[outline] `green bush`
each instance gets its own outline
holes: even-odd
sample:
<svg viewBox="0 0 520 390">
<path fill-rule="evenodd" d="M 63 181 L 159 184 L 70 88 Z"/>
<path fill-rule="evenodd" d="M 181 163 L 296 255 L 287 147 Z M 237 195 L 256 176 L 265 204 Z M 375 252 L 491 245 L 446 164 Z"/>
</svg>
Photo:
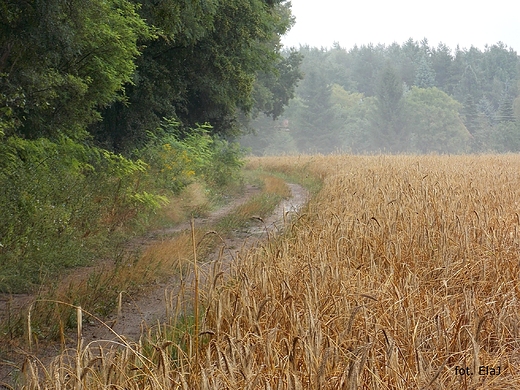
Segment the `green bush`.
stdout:
<svg viewBox="0 0 520 390">
<path fill-rule="evenodd" d="M 207 163 L 204 167 L 202 171 L 204 177 L 210 187 L 219 188 L 224 187 L 239 180 L 240 178 L 240 170 L 244 163 L 244 152 L 241 148 L 238 143 L 231 143 L 225 140 L 215 138 L 212 147 L 212 153 Z"/>
<path fill-rule="evenodd" d="M 0 261 L 0 291 L 9 292 L 26 291 L 62 269 L 84 264 L 95 256 L 94 250 L 103 242 L 109 239 L 110 234 L 140 212 L 155 207 L 163 199 L 139 190 L 139 181 L 146 173 L 147 165 L 140 160 L 132 161 L 121 156 L 64 138 L 54 143 L 47 139 L 27 140 L 16 137 L 1 139 L 0 148 Z"/>
<path fill-rule="evenodd" d="M 64 137 L 54 142 L 47 139 L 27 140 L 16 137 L 0 136 L 0 292 L 26 292 L 64 269 L 86 264 L 94 258 L 102 255 L 100 251 L 111 246 L 118 236 L 131 228 L 134 222 L 147 221 L 146 217 L 168 202 L 168 197 L 178 193 L 195 180 L 201 181 L 211 188 L 224 186 L 237 179 L 242 162 L 242 153 L 236 145 L 210 136 L 208 124 L 199 126 L 183 137 L 178 133 L 177 122 L 166 119 L 161 129 L 150 140 L 147 146 L 132 159 Z"/>
<path fill-rule="evenodd" d="M 183 135 L 179 129 L 179 123 L 172 119 L 164 119 L 163 125 L 155 133 L 150 135 L 150 143 L 139 153 L 139 157 L 146 161 L 151 166 L 151 173 L 148 177 L 154 180 L 153 186 L 159 190 L 170 190 L 177 194 L 195 180 L 201 180 L 208 186 L 214 189 L 221 188 L 238 179 L 240 170 L 243 164 L 243 153 L 238 144 L 229 142 L 210 135 L 211 126 L 207 124 L 200 125 Z"/>
</svg>

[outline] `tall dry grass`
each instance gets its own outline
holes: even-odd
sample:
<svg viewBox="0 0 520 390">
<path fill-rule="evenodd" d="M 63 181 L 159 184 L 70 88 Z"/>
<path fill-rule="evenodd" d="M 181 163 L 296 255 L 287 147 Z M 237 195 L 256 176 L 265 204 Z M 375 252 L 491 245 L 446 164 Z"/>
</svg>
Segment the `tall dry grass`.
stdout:
<svg viewBox="0 0 520 390">
<path fill-rule="evenodd" d="M 100 360 L 63 359 L 50 368 L 40 388 L 61 388 L 69 377 L 69 388 L 224 389 L 520 389 L 520 352 L 519 302 L 520 156 L 485 156 L 315 156 L 253 159 L 250 166 L 286 172 L 300 170 L 323 180 L 323 188 L 301 213 L 281 237 L 241 254 L 228 275 L 213 274 L 201 295 L 205 311 L 198 336 L 187 328 L 183 345 L 167 340 L 163 332 L 147 340 L 153 347 L 143 359 L 145 347 L 121 350 L 107 354 Z M 495 375 L 479 375 L 480 366 L 495 369 Z M 27 388 L 36 388 L 35 376 L 28 375 Z M 72 354 L 86 356 L 92 352 L 83 347 Z M 194 338 L 199 338 L 199 351 L 193 352 Z M 83 364 L 79 371 L 73 364 Z"/>
</svg>

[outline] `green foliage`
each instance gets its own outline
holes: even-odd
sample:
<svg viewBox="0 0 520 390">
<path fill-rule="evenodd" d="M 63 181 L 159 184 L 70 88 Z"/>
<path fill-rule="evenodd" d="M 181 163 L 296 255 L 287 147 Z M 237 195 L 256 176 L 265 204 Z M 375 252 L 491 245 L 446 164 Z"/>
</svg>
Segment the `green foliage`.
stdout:
<svg viewBox="0 0 520 390">
<path fill-rule="evenodd" d="M 207 162 L 203 170 L 203 177 L 205 182 L 212 188 L 222 188 L 240 180 L 240 170 L 244 164 L 244 152 L 238 143 L 228 141 L 216 136 L 213 143 L 210 158 Z"/>
<path fill-rule="evenodd" d="M 408 133 L 403 125 L 403 95 L 404 91 L 403 84 L 396 71 L 389 62 L 382 71 L 376 93 L 376 108 L 373 123 L 374 128 L 372 134 L 374 144 L 379 148 L 392 152 L 400 152 L 407 148 Z"/>
<path fill-rule="evenodd" d="M 260 111 L 274 119 L 276 119 L 281 116 L 287 104 L 294 96 L 296 84 L 304 77 L 299 68 L 303 56 L 294 50 L 284 53 L 284 55 L 276 65 L 276 71 L 268 73 L 264 72 L 259 72 L 255 85 L 253 97 L 255 101 L 255 111 Z"/>
<path fill-rule="evenodd" d="M 91 135 L 98 146 L 127 155 L 148 141 L 147 132 L 160 126 L 163 117 L 177 117 L 185 134 L 200 123 L 212 123 L 210 133 L 229 138 L 239 133 L 238 114 L 265 112 L 274 117 L 279 116 L 294 92 L 294 86 L 301 77 L 298 67 L 302 57 L 295 51 L 282 56 L 280 38 L 294 23 L 290 10 L 290 3 L 284 1 L 244 0 L 225 1 L 209 0 L 201 2 L 168 0 L 158 2 L 151 0 L 83 0 L 75 2 L 55 0 L 34 3 L 0 0 L 0 135 L 14 135 L 30 139 L 45 137 L 56 140 L 63 136 L 80 141 Z"/>
<path fill-rule="evenodd" d="M 24 100 L 24 96 L 20 88 L 16 90 L 12 88 L 3 88 L 0 92 L 0 137 L 11 133 L 20 126 L 20 121 L 15 114 L 15 108 L 18 107 L 24 108 L 25 104 Z M 0 73 L 0 85 L 4 86 L 8 85 L 7 78 L 7 74 L 3 73 Z"/>
<path fill-rule="evenodd" d="M 293 24 L 289 4 L 283 1 L 243 0 L 194 2 L 190 0 L 78 0 L 19 1 L 0 0 L 0 189 L 0 210 L 0 291 L 25 291 L 65 268 L 88 263 L 95 251 L 165 204 L 172 193 L 176 194 L 196 179 L 214 190 L 238 180 L 243 151 L 235 144 L 226 140 L 238 131 L 238 112 L 262 111 L 278 117 L 294 92 L 294 87 L 300 76 L 298 68 L 301 58 L 297 52 L 281 55 L 280 38 Z M 252 96 L 256 86 L 266 94 L 262 101 Z"/>
<path fill-rule="evenodd" d="M 163 138 L 156 138 L 141 154 L 141 159 L 132 160 L 108 151 L 78 143 L 64 136 L 54 143 L 46 139 L 26 140 L 16 137 L 9 137 L 0 144 L 0 207 L 2 214 L 0 221 L 0 291 L 15 292 L 29 289 L 66 268 L 86 264 L 95 257 L 102 255 L 98 250 L 110 240 L 115 241 L 120 233 L 168 202 L 168 196 L 178 192 L 195 180 L 203 181 L 215 189 L 238 179 L 242 163 L 242 151 L 235 145 L 209 135 L 209 125 L 200 126 L 183 139 L 171 131 L 178 127 L 175 121 L 165 121 Z"/>
<path fill-rule="evenodd" d="M 393 153 L 399 152 L 440 151 L 441 143 L 447 147 L 444 152 L 459 150 L 479 152 L 515 150 L 514 129 L 520 118 L 519 78 L 520 59 L 516 52 L 499 42 L 482 50 L 474 47 L 451 49 L 442 43 L 435 47 L 430 46 L 426 39 L 420 42 L 410 39 L 402 44 L 356 46 L 347 50 L 336 44 L 330 49 L 301 46 L 299 53 L 304 56 L 301 67 L 305 77 L 299 84 L 295 96 L 279 121 L 266 126 L 262 122 L 252 123 L 259 134 L 256 144 L 249 135 L 245 141 L 261 154 L 265 152 L 274 132 L 285 120 L 290 124 L 292 141 L 298 140 L 298 152 L 311 151 L 332 152 L 338 149 L 355 152 L 387 151 Z M 441 98 L 425 113 L 429 118 L 434 110 L 441 116 L 430 125 L 421 124 L 419 133 L 409 123 L 417 123 L 418 117 L 408 118 L 409 110 L 403 110 L 408 103 L 403 97 L 413 87 L 427 89 L 435 87 L 464 106 L 458 111 L 464 126 L 471 135 L 468 141 L 462 141 L 453 128 L 460 127 L 450 104 L 440 104 Z M 420 133 L 437 135 L 435 145 L 418 145 Z M 348 104 L 349 97 L 361 96 L 355 105 Z M 442 129 L 440 124 L 445 123 L 450 128 Z M 290 146 L 291 138 L 283 141 Z M 332 94 L 325 93 L 332 88 Z M 284 150 L 282 145 L 276 150 Z"/>
<path fill-rule="evenodd" d="M 520 152 L 520 121 L 504 121 L 494 126 L 489 129 L 490 139 L 489 143 L 494 152 L 512 152 L 516 153 Z"/>
<path fill-rule="evenodd" d="M 280 114 L 292 94 L 292 90 L 298 78 L 298 57 L 296 53 L 285 59 L 280 52 L 280 38 L 292 24 L 289 5 L 281 2 L 267 2 L 260 0 L 236 0 L 223 2 L 211 1 L 200 2 L 167 0 L 159 3 L 155 1 L 144 1 L 140 14 L 158 29 L 158 39 L 147 42 L 141 57 L 137 59 L 137 71 L 133 79 L 133 85 L 128 85 L 125 89 L 128 104 L 115 103 L 106 108 L 103 114 L 103 122 L 90 128 L 97 141 L 115 150 L 126 152 L 146 142 L 146 132 L 159 126 L 163 117 L 177 117 L 182 130 L 187 133 L 199 123 L 212 123 L 211 133 L 225 137 L 236 136 L 240 131 L 237 120 L 239 111 L 246 113 L 264 111 L 276 116 Z"/>
<path fill-rule="evenodd" d="M 208 0 L 201 2 L 195 2 L 188 0 L 165 0 L 160 2 L 149 0 L 141 0 L 139 13 L 151 25 L 155 26 L 158 36 L 168 41 L 183 45 L 188 45 L 203 38 L 213 28 L 215 16 L 218 10 L 219 4 L 219 0 Z"/>
<path fill-rule="evenodd" d="M 355 91 L 362 93 L 366 96 L 374 96 L 376 92 L 378 76 L 384 64 L 385 59 L 384 54 L 379 46 L 368 45 L 359 47 L 355 46 L 350 52 L 350 56 L 353 60 L 351 64 L 352 70 L 352 78 L 355 84 Z"/>
<path fill-rule="evenodd" d="M 14 292 L 29 289 L 63 269 L 87 263 L 90 259 L 101 254 L 95 252 L 99 245 L 107 240 L 115 238 L 114 234 L 140 214 L 152 211 L 164 202 L 165 198 L 140 188 L 140 183 L 149 168 L 142 160 L 132 161 L 119 155 L 75 142 L 64 136 L 54 143 L 46 139 L 26 140 L 16 137 L 9 137 L 0 144 L 0 186 L 3 190 L 0 196 L 0 207 L 2 214 L 0 221 L 0 291 Z"/>
<path fill-rule="evenodd" d="M 90 226 L 94 217 L 90 210 L 84 208 L 86 183 L 83 179 L 92 169 L 84 157 L 85 149 L 64 139 L 59 145 L 44 139 L 33 141 L 12 137 L 0 144 L 1 152 L 0 186 L 3 190 L 0 200 L 2 215 L 0 222 L 0 270 L 0 291 L 15 291 L 26 288 L 48 276 L 52 269 L 80 264 L 87 260 L 88 255 L 81 250 L 84 245 L 80 231 L 82 226 Z"/>
<path fill-rule="evenodd" d="M 275 120 L 262 113 L 252 120 L 248 121 L 248 133 L 244 135 L 240 138 L 240 144 L 250 152 L 256 155 L 296 153 L 298 149 L 294 136 L 295 133 L 292 128 L 293 123 L 286 119 L 288 117 L 293 117 L 292 111 L 299 110 L 302 104 L 300 99 L 297 98 L 292 100 L 282 118 Z"/>
<path fill-rule="evenodd" d="M 299 149 L 308 152 L 325 152 L 333 148 L 339 133 L 340 127 L 337 121 L 336 111 L 330 99 L 332 92 L 332 86 L 325 83 L 321 74 L 317 72 L 311 71 L 306 76 L 306 82 L 302 84 L 298 90 L 300 97 L 300 104 L 297 108 L 296 116 L 293 121 L 293 125 L 291 130 L 295 133 L 294 137 L 298 145 Z"/>
<path fill-rule="evenodd" d="M 429 59 L 424 55 L 419 62 L 414 85 L 420 88 L 430 88 L 435 86 L 435 73 L 429 62 Z"/>
<path fill-rule="evenodd" d="M 367 97 L 360 93 L 347 91 L 335 83 L 332 87 L 332 91 L 331 102 L 335 105 L 338 117 L 340 117 L 342 122 L 340 144 L 342 150 L 353 152 L 362 152 L 370 149 L 370 135 L 372 130 L 370 120 L 373 116 L 376 109 L 376 103 L 375 98 Z"/>
<path fill-rule="evenodd" d="M 445 93 L 436 88 L 423 88 L 413 87 L 405 98 L 406 103 L 405 110 L 406 125 L 411 138 L 410 150 L 416 150 L 422 153 L 428 153 L 432 152 L 443 153 L 456 153 L 465 151 L 467 143 L 471 136 L 462 121 L 459 115 L 462 105 Z"/>
<path fill-rule="evenodd" d="M 131 194 L 130 198 L 134 201 L 147 207 L 154 210 L 160 209 L 164 205 L 169 203 L 169 199 L 167 197 L 159 195 L 149 193 L 145 191 L 140 192 L 142 193 L 137 193 Z"/>
<path fill-rule="evenodd" d="M 297 142 L 289 131 L 285 130 L 279 130 L 274 132 L 266 148 L 265 153 L 274 155 L 293 154 L 298 152 L 297 146 Z"/>
<path fill-rule="evenodd" d="M 515 118 L 515 120 L 520 120 L 520 95 L 518 95 L 513 101 L 513 114 Z M 518 82 L 519 86 L 520 84 L 520 79 Z"/>
<path fill-rule="evenodd" d="M 0 123 L 10 123 L 11 132 L 33 138 L 44 136 L 57 138 L 62 134 L 78 140 L 85 136 L 85 126 L 100 118 L 99 109 L 123 97 L 123 86 L 130 81 L 135 68 L 135 59 L 139 53 L 136 40 L 150 36 L 149 29 L 136 12 L 136 7 L 126 0 L 87 0 L 71 3 L 64 0 L 55 0 L 34 3 L 3 0 L 0 5 L 5 12 L 0 13 L 2 20 L 0 34 L 0 65 L 2 100 L 8 103 L 9 110 L 0 110 Z"/>
<path fill-rule="evenodd" d="M 154 134 L 150 134 L 151 139 L 148 145 L 139 152 L 141 157 L 150 165 L 151 173 L 148 178 L 153 180 L 153 186 L 158 189 L 171 191 L 177 194 L 196 179 L 204 181 L 211 188 L 220 188 L 239 179 L 239 171 L 243 164 L 243 152 L 237 144 L 226 141 L 211 135 L 211 126 L 207 124 L 198 126 L 190 130 L 187 134 L 183 136 L 180 127 L 180 123 L 175 120 L 165 118 L 161 127 Z"/>
</svg>

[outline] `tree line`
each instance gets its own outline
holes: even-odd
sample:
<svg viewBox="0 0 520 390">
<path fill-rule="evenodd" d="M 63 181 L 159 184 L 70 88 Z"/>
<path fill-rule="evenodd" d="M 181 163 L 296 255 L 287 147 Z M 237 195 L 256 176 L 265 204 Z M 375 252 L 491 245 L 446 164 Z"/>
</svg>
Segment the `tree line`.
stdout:
<svg viewBox="0 0 520 390">
<path fill-rule="evenodd" d="M 519 80 L 520 61 L 516 52 L 502 43 L 487 46 L 482 50 L 475 47 L 452 49 L 442 43 L 435 47 L 430 45 L 426 39 L 420 42 L 410 39 L 402 44 L 356 46 L 348 50 L 336 44 L 330 49 L 302 46 L 298 51 L 304 58 L 301 67 L 304 77 L 297 88 L 296 94 L 280 121 L 276 123 L 259 116 L 251 127 L 257 129 L 256 136 L 248 135 L 241 141 L 256 153 L 301 152 L 330 152 L 334 151 L 407 153 L 512 152 L 520 151 L 520 115 Z"/>
<path fill-rule="evenodd" d="M 197 180 L 208 197 L 216 196 L 238 181 L 244 154 L 233 139 L 240 131 L 240 120 L 262 113 L 276 119 L 294 94 L 301 58 L 296 51 L 283 53 L 279 38 L 293 25 L 289 2 L 279 0 L 0 0 L 0 189 L 0 291 L 15 292 L 28 290 L 47 279 L 52 280 L 62 269 L 88 263 L 135 231 L 149 226 L 155 211 Z"/>
<path fill-rule="evenodd" d="M 206 0 L 198 3 L 188 0 L 84 0 L 78 1 L 58 0 L 34 1 L 0 0 L 0 131 L 6 136 L 19 136 L 25 139 L 69 137 L 76 140 L 88 139 L 107 149 L 125 153 L 146 143 L 148 133 L 158 128 L 164 117 L 177 119 L 184 133 L 197 124 L 210 123 L 214 134 L 225 136 L 236 134 L 239 128 L 237 120 L 240 113 L 249 114 L 255 110 L 275 116 L 293 95 L 293 84 L 285 84 L 280 75 L 297 71 L 289 65 L 296 57 L 291 53 L 288 59 L 280 54 L 280 38 L 293 24 L 289 3 L 282 0 Z"/>
</svg>

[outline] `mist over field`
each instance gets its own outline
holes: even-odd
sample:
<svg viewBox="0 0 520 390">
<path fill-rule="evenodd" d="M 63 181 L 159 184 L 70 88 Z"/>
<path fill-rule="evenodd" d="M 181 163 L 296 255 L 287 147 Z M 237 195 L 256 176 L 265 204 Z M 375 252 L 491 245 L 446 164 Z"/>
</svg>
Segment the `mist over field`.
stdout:
<svg viewBox="0 0 520 390">
<path fill-rule="evenodd" d="M 78 326 L 77 347 L 68 349 L 47 368 L 45 381 L 39 380 L 37 359 L 27 359 L 26 389 L 92 389 L 121 388 L 154 390 L 173 389 L 352 389 L 517 389 L 520 385 L 520 329 L 518 325 L 520 294 L 518 287 L 520 236 L 520 221 L 515 200 L 520 197 L 520 159 L 515 154 L 448 156 L 333 155 L 249 157 L 246 171 L 288 175 L 308 186 L 313 181 L 314 194 L 278 234 L 270 234 L 257 245 L 242 247 L 228 263 L 221 249 L 218 261 L 199 265 L 210 275 L 200 284 L 187 281 L 186 294 L 174 295 L 165 289 L 167 313 L 175 313 L 163 324 L 152 324 L 135 344 L 122 337 L 115 348 L 103 348 L 96 343 L 81 343 L 81 330 Z M 189 234 L 161 242 L 152 253 L 161 254 L 164 262 L 189 248 Z M 191 323 L 190 306 L 197 303 L 200 296 L 201 307 L 199 327 Z M 281 189 L 285 181 L 271 177 L 266 183 Z M 194 244 L 208 234 L 200 231 Z M 195 263 L 188 261 L 188 274 Z"/>
<path fill-rule="evenodd" d="M 241 138 L 241 143 L 255 154 L 351 152 L 356 153 L 449 153 L 516 152 L 520 150 L 520 135 L 519 58 L 516 51 L 499 42 L 482 50 L 473 46 L 469 49 L 451 48 L 443 44 L 433 47 L 425 39 L 420 42 L 410 39 L 402 44 L 357 46 L 347 50 L 337 44 L 330 49 L 302 46 L 298 51 L 301 61 L 301 77 L 293 99 L 283 113 L 276 120 L 260 115 L 248 125 L 252 133 Z"/>
</svg>

